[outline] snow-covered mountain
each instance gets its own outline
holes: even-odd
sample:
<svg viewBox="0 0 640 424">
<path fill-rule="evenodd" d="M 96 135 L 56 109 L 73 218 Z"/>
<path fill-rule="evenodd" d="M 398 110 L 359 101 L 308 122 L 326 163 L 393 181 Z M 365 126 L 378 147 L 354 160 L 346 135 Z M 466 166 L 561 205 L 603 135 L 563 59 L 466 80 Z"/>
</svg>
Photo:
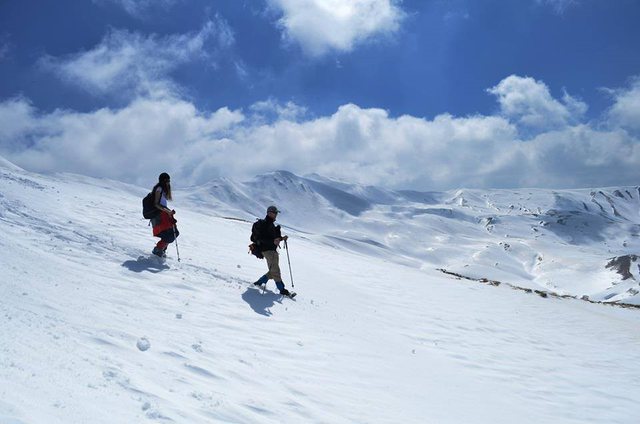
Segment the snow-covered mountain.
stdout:
<svg viewBox="0 0 640 424">
<path fill-rule="evenodd" d="M 219 216 L 233 216 L 249 220 L 263 215 L 264 205 L 275 203 L 284 211 L 282 219 L 290 229 L 302 232 L 316 241 L 339 248 L 372 255 L 419 268 L 438 268 L 470 278 L 497 280 L 512 286 L 599 301 L 640 304 L 637 255 L 640 251 L 640 187 L 629 187 L 587 190 L 459 190 L 451 192 L 424 192 L 394 191 L 337 182 L 317 176 L 303 178 L 284 171 L 258 176 L 247 184 L 221 179 L 205 187 L 188 190 L 187 198 L 193 207 L 204 208 Z"/>
<path fill-rule="evenodd" d="M 141 213 L 141 199 L 150 188 L 68 174 L 47 176 L 29 173 L 0 158 L 0 324 L 0 423 L 136 423 L 140 422 L 231 423 L 635 423 L 640 409 L 639 348 L 640 310 L 593 302 L 639 305 L 640 190 L 636 187 L 583 190 L 462 190 L 435 193 L 386 190 L 334 181 L 315 175 L 300 177 L 280 170 L 245 182 L 222 179 L 200 187 L 176 188 L 174 196 L 181 235 L 165 263 L 149 256 L 155 240 Z M 279 218 L 289 238 L 289 252 L 281 251 L 281 263 L 287 287 L 293 276 L 298 297 L 292 300 L 275 295 L 272 281 L 263 295 L 250 284 L 265 271 L 265 264 L 246 253 L 251 223 L 272 202 L 284 211 Z"/>
</svg>

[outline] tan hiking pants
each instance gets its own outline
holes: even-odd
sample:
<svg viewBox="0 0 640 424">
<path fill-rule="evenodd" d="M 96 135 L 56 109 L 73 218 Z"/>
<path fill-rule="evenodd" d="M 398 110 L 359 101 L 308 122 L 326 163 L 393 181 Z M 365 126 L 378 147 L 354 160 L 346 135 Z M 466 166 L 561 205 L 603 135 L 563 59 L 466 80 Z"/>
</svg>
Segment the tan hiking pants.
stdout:
<svg viewBox="0 0 640 424">
<path fill-rule="evenodd" d="M 267 274 L 268 278 L 272 279 L 277 282 L 282 281 L 281 273 L 279 265 L 279 253 L 276 251 L 272 251 L 263 251 L 262 253 L 265 258 L 267 262 L 268 268 L 268 272 Z"/>
</svg>

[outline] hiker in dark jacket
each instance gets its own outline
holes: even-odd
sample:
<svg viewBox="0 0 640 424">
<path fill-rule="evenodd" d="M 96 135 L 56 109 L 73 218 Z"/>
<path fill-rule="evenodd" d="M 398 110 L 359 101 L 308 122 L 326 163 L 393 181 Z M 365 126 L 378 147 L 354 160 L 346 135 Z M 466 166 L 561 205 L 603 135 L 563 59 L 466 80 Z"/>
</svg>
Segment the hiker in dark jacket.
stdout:
<svg viewBox="0 0 640 424">
<path fill-rule="evenodd" d="M 159 181 L 154 187 L 152 191 L 154 194 L 154 205 L 160 212 L 157 216 L 151 219 L 151 223 L 153 228 L 153 235 L 160 238 L 152 252 L 155 256 L 165 257 L 167 246 L 175 240 L 179 233 L 175 225 L 177 221 L 174 219 L 175 210 L 169 209 L 167 205 L 167 201 L 172 201 L 172 195 L 169 174 L 163 172 L 159 177 Z"/>
<path fill-rule="evenodd" d="M 253 284 L 258 287 L 264 287 L 269 279 L 273 279 L 281 295 L 288 296 L 292 294 L 286 289 L 282 280 L 279 264 L 279 254 L 277 250 L 281 241 L 286 241 L 288 236 L 282 236 L 280 226 L 274 225 L 279 211 L 275 206 L 268 206 L 265 219 L 260 221 L 261 225 L 256 244 L 257 244 L 267 262 L 268 272 Z"/>
</svg>

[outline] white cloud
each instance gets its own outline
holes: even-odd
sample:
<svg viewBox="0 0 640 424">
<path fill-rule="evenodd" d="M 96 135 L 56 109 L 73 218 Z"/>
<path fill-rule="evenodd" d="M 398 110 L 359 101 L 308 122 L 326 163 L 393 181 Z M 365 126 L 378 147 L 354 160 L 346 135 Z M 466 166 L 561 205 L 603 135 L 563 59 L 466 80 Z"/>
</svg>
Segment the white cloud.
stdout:
<svg viewBox="0 0 640 424">
<path fill-rule="evenodd" d="M 10 50 L 10 45 L 7 43 L 2 42 L 2 40 L 0 40 L 0 61 L 4 60 L 8 55 L 11 49 Z"/>
<path fill-rule="evenodd" d="M 561 14 L 565 12 L 569 7 L 577 5 L 580 2 L 577 0 L 536 0 L 536 3 L 551 6 L 556 13 Z"/>
<path fill-rule="evenodd" d="M 497 86 L 488 89 L 488 92 L 496 96 L 500 105 L 502 114 L 509 119 L 513 120 L 523 128 L 533 131 L 541 131 L 560 128 L 579 122 L 587 110 L 587 105 L 565 93 L 561 101 L 554 99 L 545 83 L 529 78 L 512 75 L 502 80 Z"/>
<path fill-rule="evenodd" d="M 30 104 L 28 100 L 21 98 L 17 98 L 4 101 L 0 105 L 0 144 L 3 150 L 8 152 L 19 151 L 30 147 L 29 136 L 36 138 L 40 131 L 35 108 Z"/>
<path fill-rule="evenodd" d="M 77 85 L 94 94 L 101 95 L 119 93 L 123 95 L 150 95 L 163 96 L 178 90 L 177 86 L 168 77 L 169 73 L 178 66 L 197 59 L 207 60 L 213 64 L 215 56 L 219 50 L 227 48 L 234 43 L 233 34 L 224 21 L 208 21 L 199 32 L 161 37 L 157 36 L 147 36 L 122 30 L 112 30 L 104 38 L 99 45 L 88 51 L 61 58 L 46 57 L 41 60 L 42 66 L 52 71 L 61 78 L 73 85 Z"/>
<path fill-rule="evenodd" d="M 14 47 L 11 42 L 11 35 L 8 33 L 2 33 L 0 36 L 0 61 L 7 59 L 11 54 Z"/>
<path fill-rule="evenodd" d="M 620 126 L 630 131 L 640 133 L 640 77 L 634 77 L 631 82 L 629 88 L 625 89 L 609 90 L 614 98 L 614 103 L 608 112 L 608 118 L 612 127 Z"/>
<path fill-rule="evenodd" d="M 562 130 L 544 133 L 523 144 L 524 151 L 527 157 L 527 166 L 521 176 L 520 185 L 527 186 L 554 187 L 589 187 L 637 184 L 638 167 L 640 163 L 640 140 L 621 130 L 598 130 L 586 125 L 579 125 Z"/>
<path fill-rule="evenodd" d="M 276 99 L 271 98 L 265 101 L 260 101 L 250 106 L 250 109 L 253 114 L 250 118 L 255 122 L 272 122 L 280 120 L 296 121 L 307 113 L 307 109 L 296 104 L 290 101 L 284 104 L 279 103 Z"/>
<path fill-rule="evenodd" d="M 114 3 L 120 6 L 128 13 L 133 16 L 139 17 L 143 17 L 143 14 L 153 7 L 159 7 L 167 9 L 180 1 L 181 0 L 93 0 L 96 4 L 105 3 Z"/>
<path fill-rule="evenodd" d="M 333 50 L 343 52 L 352 50 L 356 44 L 377 36 L 392 34 L 398 30 L 404 14 L 398 5 L 396 0 L 353 0 L 349 1 L 335 0 L 268 0 L 271 5 L 283 14 L 278 23 L 283 30 L 286 39 L 298 43 L 306 53 L 312 56 L 319 56 Z"/>
<path fill-rule="evenodd" d="M 113 178 L 125 181 L 137 181 L 150 172 L 155 173 L 158 168 L 173 169 L 185 167 L 181 174 L 188 174 L 189 168 L 198 158 L 197 149 L 206 144 L 205 152 L 218 150 L 219 141 L 212 134 L 221 135 L 228 128 L 244 119 L 240 113 L 223 108 L 213 113 L 199 113 L 191 103 L 173 99 L 140 99 L 119 110 L 102 109 L 89 113 L 60 111 L 40 116 L 23 98 L 0 103 L 0 115 L 4 124 L 0 137 L 0 149 L 5 156 L 16 162 L 22 163 L 26 168 L 43 172 L 68 171 L 88 175 Z M 31 140 L 30 145 L 17 149 L 13 140 Z"/>
<path fill-rule="evenodd" d="M 246 113 L 223 108 L 212 113 L 200 111 L 191 103 L 174 97 L 137 99 L 119 110 L 103 109 L 89 113 L 58 111 L 47 114 L 40 113 L 23 98 L 0 103 L 0 154 L 22 167 L 37 171 L 67 171 L 144 184 L 161 170 L 168 170 L 180 185 L 203 183 L 215 177 L 224 176 L 241 179 L 277 169 L 286 169 L 299 174 L 317 173 L 350 181 L 392 187 L 431 190 L 465 187 L 580 187 L 636 184 L 640 160 L 640 138 L 621 127 L 612 126 L 614 122 L 626 123 L 627 116 L 616 114 L 617 108 L 637 88 L 635 84 L 631 89 L 620 93 L 611 114 L 611 125 L 603 129 L 584 122 L 570 124 L 567 117 L 552 129 L 541 130 L 525 138 L 519 128 L 521 117 L 530 115 L 528 107 L 516 107 L 518 113 L 487 116 L 456 117 L 446 113 L 431 120 L 409 116 L 392 117 L 382 109 L 365 109 L 352 104 L 343 105 L 329 117 L 305 118 L 305 109 L 292 103 L 280 104 L 271 99 L 254 105 Z M 544 100 L 569 116 L 577 106 L 543 95 Z M 549 108 L 541 108 L 545 117 Z"/>
</svg>

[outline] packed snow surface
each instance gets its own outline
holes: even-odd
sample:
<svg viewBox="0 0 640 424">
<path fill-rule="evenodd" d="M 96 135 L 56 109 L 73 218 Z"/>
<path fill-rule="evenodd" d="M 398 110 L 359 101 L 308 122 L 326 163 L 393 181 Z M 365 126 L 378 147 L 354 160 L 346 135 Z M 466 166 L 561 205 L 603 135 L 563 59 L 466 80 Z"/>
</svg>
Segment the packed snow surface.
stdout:
<svg viewBox="0 0 640 424">
<path fill-rule="evenodd" d="M 640 192 L 637 187 L 578 190 L 461 190 L 437 193 L 393 191 L 280 172 L 259 176 L 248 182 L 217 180 L 205 186 L 175 188 L 173 204 L 181 235 L 164 262 L 150 255 L 155 240 L 141 213 L 141 200 L 154 182 L 145 188 L 75 175 L 46 176 L 29 173 L 2 160 L 0 164 L 0 324 L 0 424 L 186 422 L 190 423 L 636 423 L 640 412 L 640 321 L 639 274 Z M 263 294 L 250 284 L 265 272 L 265 263 L 246 253 L 251 224 L 271 204 L 278 205 L 283 232 L 289 235 L 289 251 L 281 250 L 280 261 L 287 288 L 299 292 L 295 300 L 280 297 L 271 281 Z"/>
</svg>

